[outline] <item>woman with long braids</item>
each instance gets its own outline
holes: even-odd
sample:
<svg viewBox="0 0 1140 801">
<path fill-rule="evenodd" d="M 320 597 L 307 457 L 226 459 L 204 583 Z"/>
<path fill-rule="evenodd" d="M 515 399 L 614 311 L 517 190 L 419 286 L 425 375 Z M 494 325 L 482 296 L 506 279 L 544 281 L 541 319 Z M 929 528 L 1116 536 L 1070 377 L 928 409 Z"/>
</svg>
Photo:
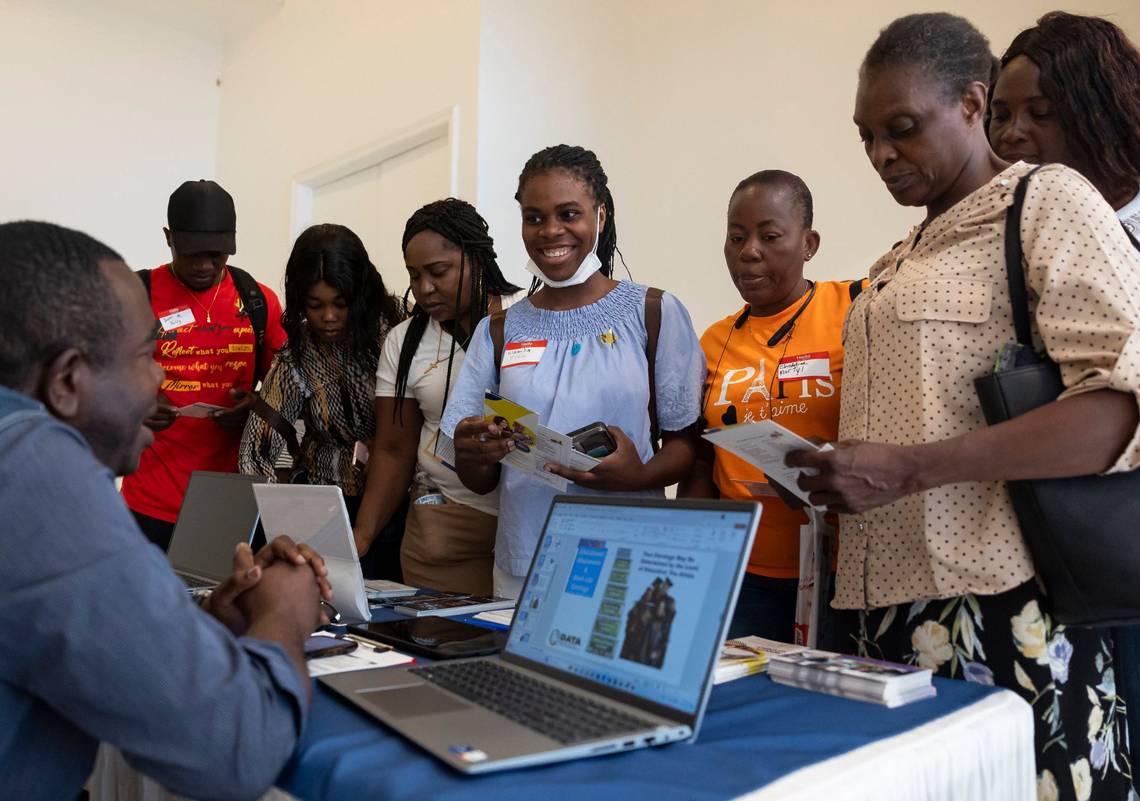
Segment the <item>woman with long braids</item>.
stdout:
<svg viewBox="0 0 1140 801">
<path fill-rule="evenodd" d="M 490 593 L 498 496 L 478 495 L 462 485 L 451 466 L 449 440 L 439 437 L 439 421 L 476 324 L 491 311 L 503 308 L 520 288 L 509 283 L 500 271 L 486 221 L 466 201 L 450 198 L 431 203 L 416 211 L 407 222 L 401 243 L 416 305 L 410 318 L 394 328 L 385 342 L 376 373 L 375 415 L 378 420 L 367 484 L 354 531 L 358 551 L 365 554 L 411 488 L 411 502 L 401 552 L 404 582 L 437 589 L 485 594 Z"/>
<path fill-rule="evenodd" d="M 358 442 L 366 446 L 373 438 L 376 423 L 372 403 L 376 366 L 385 334 L 403 318 L 399 300 L 387 291 L 360 238 L 343 225 L 323 224 L 310 227 L 297 238 L 285 269 L 285 308 L 281 321 L 289 340 L 274 360 L 259 392 L 261 400 L 247 421 L 239 453 L 239 471 L 275 479 L 275 466 L 283 451 L 297 446 L 293 469 L 303 469 L 309 483 L 341 486 L 351 518 L 355 516 L 364 487 L 364 467 L 353 459 Z M 286 437 L 297 421 L 304 421 L 304 436 L 291 444 Z M 365 565 L 374 575 L 397 566 L 394 557 L 387 566 Z"/>
<path fill-rule="evenodd" d="M 693 462 L 705 361 L 686 309 L 671 295 L 660 296 L 659 337 L 656 350 L 654 393 L 650 393 L 646 286 L 612 279 L 617 240 L 613 200 L 605 173 L 593 151 L 560 144 L 533 155 L 523 168 L 516 197 L 521 207 L 523 241 L 529 256 L 528 270 L 537 278 L 531 296 L 513 305 L 501 319 L 503 354 L 499 361 L 490 319 L 482 322 L 476 330 L 441 426 L 454 440 L 458 473 L 466 487 L 483 495 L 502 487 L 495 553 L 495 593 L 517 598 L 555 489 L 516 470 L 502 470 L 499 461 L 518 445 L 511 432 L 483 420 L 484 391 L 491 389 L 537 413 L 544 425 L 566 433 L 598 421 L 606 423 L 617 448 L 588 473 L 550 464 L 546 469 L 570 481 L 569 493 L 618 492 L 631 495 L 661 496 L 665 487 L 688 475 Z M 649 404 L 652 396 L 662 439 L 660 450 L 654 452 Z"/>
</svg>

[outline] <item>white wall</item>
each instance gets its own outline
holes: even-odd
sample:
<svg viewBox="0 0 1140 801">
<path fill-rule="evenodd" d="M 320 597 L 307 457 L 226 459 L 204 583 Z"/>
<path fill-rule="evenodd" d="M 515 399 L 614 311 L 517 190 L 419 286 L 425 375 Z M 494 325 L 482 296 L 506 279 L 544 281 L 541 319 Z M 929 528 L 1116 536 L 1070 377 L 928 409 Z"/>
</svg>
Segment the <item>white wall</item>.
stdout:
<svg viewBox="0 0 1140 801">
<path fill-rule="evenodd" d="M 218 179 L 234 195 L 238 217 L 238 255 L 232 260 L 278 290 L 292 242 L 290 227 L 292 181 L 299 175 L 388 138 L 425 119 L 459 105 L 459 194 L 474 196 L 477 117 L 478 5 L 472 0 L 420 0 L 410 3 L 363 0 L 287 0 L 279 11 L 247 35 L 227 44 L 223 69 Z M 403 263 L 398 241 L 369 255 L 384 270 Z M 415 210 L 415 203 L 405 210 L 405 217 Z M 391 289 L 402 292 L 406 284 Z"/>
<path fill-rule="evenodd" d="M 74 0 L 0 0 L 0 28 L 5 39 L 0 51 L 0 106 L 4 111 L 0 140 L 0 220 L 42 219 L 85 230 L 118 250 L 136 268 L 152 266 L 170 257 L 162 233 L 168 196 L 184 179 L 214 176 L 218 125 L 218 79 L 222 60 L 222 44 L 138 17 L 126 9 Z"/>
<path fill-rule="evenodd" d="M 926 0 L 880 0 L 873 4 L 731 0 L 703 3 L 644 0 L 579 0 L 572 13 L 557 4 L 482 0 L 480 80 L 479 205 L 492 224 L 502 262 L 516 268 L 526 260 L 519 239 L 518 210 L 512 199 L 519 170 L 532 151 L 562 141 L 589 147 L 599 154 L 615 197 L 619 242 L 636 279 L 674 292 L 688 305 L 698 331 L 741 305 L 727 277 L 722 256 L 724 212 L 735 182 L 760 168 L 782 168 L 801 174 L 813 192 L 822 248 L 808 271 L 809 277 L 838 278 L 862 276 L 871 262 L 922 218 L 921 211 L 897 207 L 867 163 L 851 120 L 858 64 L 880 28 L 901 14 L 946 7 Z M 998 55 L 1017 31 L 1029 26 L 1057 0 L 959 1 L 953 9 L 981 27 Z M 1136 41 L 1140 41 L 1140 5 L 1133 0 L 1068 2 L 1070 12 L 1109 15 Z"/>
</svg>

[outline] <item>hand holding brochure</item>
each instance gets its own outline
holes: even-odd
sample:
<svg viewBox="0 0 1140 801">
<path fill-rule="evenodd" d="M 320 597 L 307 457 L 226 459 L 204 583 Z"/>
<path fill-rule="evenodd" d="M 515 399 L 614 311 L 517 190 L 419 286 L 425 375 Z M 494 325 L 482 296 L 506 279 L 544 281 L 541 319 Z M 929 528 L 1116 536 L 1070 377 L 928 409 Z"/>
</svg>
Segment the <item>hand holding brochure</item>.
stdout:
<svg viewBox="0 0 1140 801">
<path fill-rule="evenodd" d="M 553 487 L 561 492 L 566 492 L 569 483 L 566 479 L 546 471 L 543 467 L 548 463 L 554 463 L 582 471 L 589 471 L 598 464 L 599 460 L 573 449 L 570 437 L 540 424 L 538 414 L 488 390 L 485 394 L 484 409 L 484 419 L 508 433 L 516 447 L 501 461 L 511 467 L 531 474 L 532 478 Z"/>
<path fill-rule="evenodd" d="M 791 686 L 894 707 L 936 695 L 936 689 L 932 684 L 932 671 L 914 666 L 817 650 L 804 650 L 797 653 L 770 656 L 768 672 L 773 681 Z"/>
<path fill-rule="evenodd" d="M 765 475 L 780 484 L 807 504 L 811 505 L 807 493 L 799 487 L 798 480 L 801 475 L 814 475 L 815 471 L 805 468 L 794 468 L 786 466 L 786 456 L 792 452 L 802 450 L 818 451 L 831 449 L 830 445 L 819 446 L 796 434 L 772 420 L 763 420 L 756 422 L 744 423 L 722 428 L 710 428 L 702 435 L 705 439 L 764 471 Z"/>
</svg>

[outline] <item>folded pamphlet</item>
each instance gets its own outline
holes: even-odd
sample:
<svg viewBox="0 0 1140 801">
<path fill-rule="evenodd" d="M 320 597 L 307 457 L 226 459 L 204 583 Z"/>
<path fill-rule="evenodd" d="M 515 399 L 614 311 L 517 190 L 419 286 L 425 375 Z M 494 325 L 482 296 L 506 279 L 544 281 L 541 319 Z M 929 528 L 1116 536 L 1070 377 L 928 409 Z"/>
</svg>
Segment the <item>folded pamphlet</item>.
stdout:
<svg viewBox="0 0 1140 801">
<path fill-rule="evenodd" d="M 789 453 L 802 450 L 817 451 L 832 449 L 830 444 L 818 446 L 770 419 L 705 430 L 703 437 L 715 445 L 741 458 L 764 472 L 767 477 L 777 482 L 806 504 L 811 505 L 807 493 L 799 487 L 798 480 L 801 475 L 816 475 L 816 470 L 789 467 L 784 463 Z"/>
<path fill-rule="evenodd" d="M 415 595 L 419 590 L 415 587 L 384 579 L 372 579 L 364 581 L 366 594 L 369 601 L 373 601 L 404 597 Z"/>
<path fill-rule="evenodd" d="M 573 449 L 570 437 L 540 424 L 538 414 L 516 403 L 487 390 L 484 403 L 484 419 L 511 433 L 515 448 L 502 459 L 503 463 L 515 469 L 529 473 L 531 477 L 562 492 L 567 490 L 569 483 L 566 479 L 544 470 L 546 463 L 554 463 L 582 471 L 590 471 L 598 464 L 599 460 Z"/>
<path fill-rule="evenodd" d="M 720 684 L 758 673 L 765 672 L 771 655 L 796 653 L 805 650 L 803 646 L 780 642 L 756 636 L 746 636 L 726 641 L 723 645 L 714 675 L 714 684 Z"/>
</svg>

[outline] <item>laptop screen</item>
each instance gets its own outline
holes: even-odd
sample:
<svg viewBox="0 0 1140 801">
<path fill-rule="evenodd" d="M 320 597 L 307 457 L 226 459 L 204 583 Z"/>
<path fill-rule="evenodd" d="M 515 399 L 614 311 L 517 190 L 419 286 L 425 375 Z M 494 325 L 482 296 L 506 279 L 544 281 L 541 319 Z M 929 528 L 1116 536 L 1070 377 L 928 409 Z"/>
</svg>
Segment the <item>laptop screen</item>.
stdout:
<svg viewBox="0 0 1140 801">
<path fill-rule="evenodd" d="M 235 546 L 240 542 L 251 542 L 259 519 L 258 508 L 251 485 L 267 481 L 264 477 L 199 471 L 194 471 L 191 476 L 168 549 L 169 560 L 176 570 L 209 579 L 221 580 L 230 575 Z"/>
<path fill-rule="evenodd" d="M 659 505 L 574 503 L 555 500 L 512 624 L 508 652 L 687 713 L 697 711 L 712 654 L 719 651 L 719 634 L 757 511 L 686 507 L 682 504 Z"/>
</svg>

